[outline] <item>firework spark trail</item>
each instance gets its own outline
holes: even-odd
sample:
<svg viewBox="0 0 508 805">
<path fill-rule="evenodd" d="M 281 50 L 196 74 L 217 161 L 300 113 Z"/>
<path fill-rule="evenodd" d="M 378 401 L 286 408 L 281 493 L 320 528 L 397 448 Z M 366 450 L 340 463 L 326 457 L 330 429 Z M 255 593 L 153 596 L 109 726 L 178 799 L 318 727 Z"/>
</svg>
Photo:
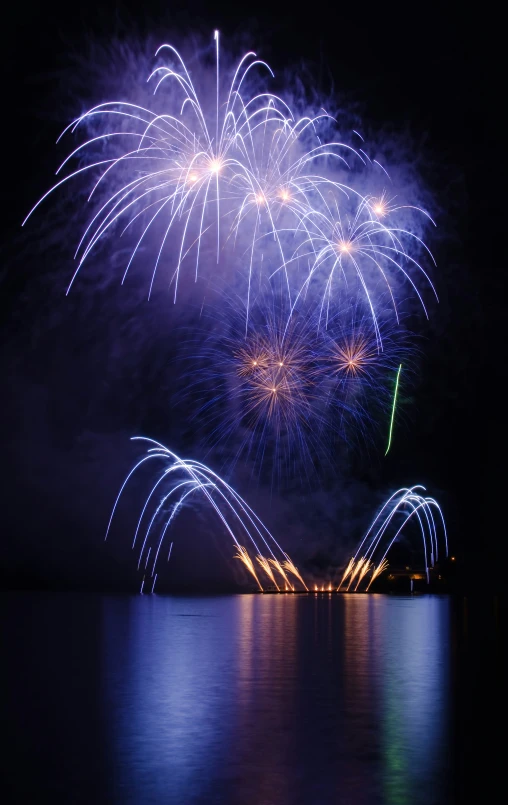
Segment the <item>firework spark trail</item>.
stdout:
<svg viewBox="0 0 508 805">
<path fill-rule="evenodd" d="M 235 559 L 239 559 L 255 579 L 262 593 L 264 591 L 262 586 L 255 571 L 254 565 L 252 560 L 247 550 L 244 546 L 237 546 L 237 552 L 234 556 Z"/>
<path fill-rule="evenodd" d="M 366 575 L 373 567 L 372 563 L 366 560 L 361 569 L 358 575 L 358 579 L 354 589 L 355 593 L 357 591 L 360 584 Z"/>
<path fill-rule="evenodd" d="M 426 489 L 420 485 L 416 485 L 409 488 L 401 488 L 392 494 L 380 510 L 372 522 L 360 543 L 354 556 L 352 561 L 355 561 L 363 546 L 373 532 L 377 524 L 381 519 L 384 512 L 392 506 L 391 512 L 382 523 L 380 529 L 385 525 L 389 524 L 391 517 L 393 517 L 397 510 L 398 505 L 402 502 L 404 498 L 407 494 L 412 494 L 417 489 Z M 372 542 L 375 537 L 371 537 Z M 398 497 L 400 501 L 396 501 Z"/>
<path fill-rule="evenodd" d="M 385 453 L 385 457 L 387 455 L 391 445 L 394 420 L 397 399 L 398 393 L 400 373 L 401 373 L 402 365 L 400 363 L 397 373 L 394 392 L 392 410 L 390 422 L 389 435 L 387 448 Z"/>
<path fill-rule="evenodd" d="M 396 536 L 400 533 L 406 522 L 415 514 L 419 523 L 424 552 L 426 573 L 428 578 L 429 570 L 427 540 L 428 536 L 431 556 L 430 566 L 433 566 L 438 557 L 437 536 L 431 506 L 435 506 L 440 511 L 446 543 L 446 529 L 440 508 L 435 500 L 406 492 L 394 507 L 392 511 L 385 521 L 372 541 L 369 549 L 371 557 L 377 548 L 395 515 L 402 511 L 406 505 L 410 510 Z M 426 522 L 422 520 L 421 514 L 423 514 Z M 433 537 L 436 541 L 433 546 Z"/>
<path fill-rule="evenodd" d="M 270 566 L 269 562 L 266 558 L 259 554 L 256 558 L 261 567 L 265 573 L 277 589 L 279 591 L 281 591 L 276 581 L 275 576 Z"/>
<path fill-rule="evenodd" d="M 364 376 L 367 374 L 369 366 L 377 360 L 379 351 L 373 348 L 373 344 L 365 336 L 361 336 L 355 340 L 351 339 L 335 345 L 335 353 L 336 373 L 342 372 L 348 377 L 356 378 Z"/>
<path fill-rule="evenodd" d="M 355 565 L 355 559 L 351 558 L 348 563 L 344 572 L 341 580 L 337 588 L 337 593 L 342 585 L 346 580 L 350 574 L 352 572 Z"/>
<path fill-rule="evenodd" d="M 150 520 L 140 549 L 138 563 L 138 569 L 143 559 L 147 569 L 151 554 L 154 558 L 151 568 L 151 576 L 156 577 L 157 563 L 165 535 L 176 514 L 181 508 L 186 498 L 191 494 L 199 492 L 213 509 L 232 539 L 238 552 L 236 558 L 240 558 L 262 588 L 247 550 L 238 540 L 234 530 L 235 525 L 250 540 L 258 556 L 261 556 L 256 540 L 262 540 L 271 556 L 268 560 L 281 574 L 288 586 L 289 582 L 276 556 L 277 551 L 281 557 L 282 562 L 287 556 L 263 523 L 234 489 L 208 467 L 200 462 L 182 459 L 159 442 L 145 437 L 132 437 L 149 444 L 148 455 L 138 461 L 128 475 L 121 487 L 113 507 L 106 533 L 107 540 L 120 498 L 128 481 L 136 470 L 149 458 L 157 458 L 163 460 L 165 464 L 162 473 L 153 486 L 146 499 L 136 529 L 137 536 L 155 490 L 163 482 L 169 485 L 169 492 L 163 495 Z M 148 544 L 157 524 L 162 519 L 164 524 L 160 528 L 159 537 L 153 545 Z M 167 503 L 174 496 L 178 497 L 176 504 Z M 164 516 L 165 509 L 170 506 L 169 518 Z M 133 547 L 137 541 L 135 536 Z M 184 480 L 179 480 L 183 474 Z M 168 561 L 171 555 L 170 547 Z"/>
<path fill-rule="evenodd" d="M 290 589 L 294 592 L 294 587 L 290 582 L 287 576 L 283 566 L 277 559 L 273 558 L 269 558 L 268 560 L 271 565 L 278 571 L 284 580 L 286 592 Z"/>
<path fill-rule="evenodd" d="M 197 425 L 209 449 L 229 444 L 229 459 L 233 466 L 240 458 L 250 462 L 254 472 L 261 471 L 261 462 L 270 467 L 272 484 L 278 484 L 288 468 L 310 478 L 310 469 L 317 472 L 332 464 L 336 442 L 350 445 L 381 440 L 384 436 L 379 424 L 386 416 L 392 401 L 392 390 L 387 382 L 387 374 L 398 367 L 402 357 L 410 367 L 416 353 L 412 336 L 389 321 L 382 324 L 383 351 L 378 348 L 372 323 L 361 298 L 349 292 L 338 306 L 326 332 L 318 328 L 317 317 L 312 305 L 300 310 L 287 325 L 288 306 L 282 294 L 271 293 L 264 285 L 252 305 L 247 332 L 244 326 L 244 308 L 236 295 L 230 298 L 224 293 L 220 318 L 213 303 L 207 309 L 203 329 L 189 328 L 180 361 L 185 382 L 177 393 L 179 404 Z"/>
<path fill-rule="evenodd" d="M 334 416 L 335 428 L 339 436 L 348 443 L 362 441 L 366 443 L 382 438 L 380 423 L 390 413 L 393 406 L 393 388 L 387 384 L 387 376 L 398 369 L 402 357 L 408 366 L 410 374 L 417 351 L 413 336 L 398 326 L 386 321 L 380 325 L 379 330 L 382 336 L 383 348 L 380 348 L 372 322 L 357 298 L 348 298 L 347 305 L 342 305 L 330 321 L 319 353 L 320 375 L 314 379 L 319 391 L 323 390 L 329 397 L 329 414 Z"/>
<path fill-rule="evenodd" d="M 419 521 L 422 534 L 422 539 L 424 552 L 425 568 L 427 578 L 427 582 L 429 582 L 429 566 L 427 550 L 427 545 L 425 537 L 426 533 L 423 527 L 419 514 L 419 509 L 425 510 L 429 505 L 426 500 L 422 499 L 417 506 L 413 506 L 411 511 L 407 516 L 387 546 L 381 560 L 385 559 L 386 556 L 391 547 L 397 539 L 409 520 L 416 514 Z M 431 560 L 430 567 L 434 564 L 431 554 Z"/>
<path fill-rule="evenodd" d="M 368 561 L 368 558 L 365 556 L 359 559 L 356 563 L 351 573 L 348 585 L 345 591 L 349 591 L 350 587 L 354 580 L 361 571 L 364 566 Z"/>
<path fill-rule="evenodd" d="M 293 574 L 302 584 L 307 591 L 309 590 L 303 579 L 299 571 L 286 553 L 286 560 L 282 563 L 282 567 L 289 573 Z"/>
<path fill-rule="evenodd" d="M 388 565 L 388 561 L 384 558 L 377 567 L 374 567 L 373 573 L 368 585 L 365 590 L 368 591 L 371 585 L 375 579 L 379 576 L 387 569 Z"/>
<path fill-rule="evenodd" d="M 376 553 L 385 539 L 385 548 L 378 562 L 378 568 L 382 565 L 391 547 L 401 534 L 409 521 L 415 518 L 418 522 L 422 542 L 426 577 L 429 582 L 429 568 L 434 566 L 439 557 L 437 529 L 434 517 L 433 510 L 439 515 L 445 547 L 445 554 L 448 555 L 448 541 L 445 521 L 440 506 L 434 498 L 423 496 L 414 490 L 426 491 L 424 486 L 416 485 L 410 488 L 402 488 L 393 493 L 376 516 L 359 545 L 354 558 L 355 562 L 360 551 L 364 550 L 364 557 L 358 561 L 353 576 L 358 569 L 358 563 L 365 561 L 373 561 Z M 400 519 L 402 520 L 392 537 L 389 530 L 393 523 L 397 523 Z M 372 583 L 374 576 L 368 586 Z"/>
</svg>

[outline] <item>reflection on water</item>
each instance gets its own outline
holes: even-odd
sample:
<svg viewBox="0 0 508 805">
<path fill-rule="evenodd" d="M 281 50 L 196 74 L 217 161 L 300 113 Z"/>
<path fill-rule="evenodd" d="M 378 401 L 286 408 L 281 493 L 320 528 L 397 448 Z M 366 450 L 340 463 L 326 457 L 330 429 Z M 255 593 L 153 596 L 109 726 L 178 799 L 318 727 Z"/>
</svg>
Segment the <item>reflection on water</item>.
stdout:
<svg viewBox="0 0 508 805">
<path fill-rule="evenodd" d="M 416 786 L 421 786 L 420 798 L 415 793 L 414 801 L 439 802 L 439 776 L 450 740 L 448 703 L 449 669 L 448 647 L 449 643 L 449 615 L 439 598 L 416 599 L 420 605 L 415 607 L 412 600 L 391 599 L 392 606 L 381 615 L 378 608 L 376 633 L 382 647 L 382 686 L 383 784 L 386 801 L 394 805 L 402 805 L 408 801 L 408 790 Z"/>
<path fill-rule="evenodd" d="M 51 797 L 53 802 L 178 803 L 185 805 L 329 805 L 440 805 L 449 802 L 450 601 L 447 597 L 317 596 L 252 595 L 215 597 L 140 597 L 132 598 L 39 596 L 35 607 L 19 596 L 11 612 L 23 622 L 23 641 L 11 624 L 12 679 L 15 701 L 8 713 L 8 723 L 22 720 L 33 739 L 18 738 L 17 763 L 40 763 L 35 797 L 29 780 L 12 780 L 19 801 L 39 802 Z M 16 678 L 30 656 L 39 655 L 48 639 L 52 654 L 40 660 L 37 673 L 23 673 L 24 695 L 16 690 Z M 37 750 L 45 735 L 50 744 L 42 753 L 59 759 L 48 771 Z M 47 727 L 55 720 L 67 724 L 65 733 Z M 40 697 L 47 699 L 40 712 Z"/>
</svg>

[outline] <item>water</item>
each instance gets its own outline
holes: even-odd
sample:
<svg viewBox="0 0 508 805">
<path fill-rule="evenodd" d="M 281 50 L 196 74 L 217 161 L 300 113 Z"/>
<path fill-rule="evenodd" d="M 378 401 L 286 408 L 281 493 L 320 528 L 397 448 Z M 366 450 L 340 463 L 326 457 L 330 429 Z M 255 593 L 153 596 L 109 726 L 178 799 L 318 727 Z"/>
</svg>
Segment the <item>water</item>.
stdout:
<svg viewBox="0 0 508 805">
<path fill-rule="evenodd" d="M 176 803 L 184 805 L 443 805 L 454 797 L 454 706 L 456 643 L 452 600 L 445 596 L 398 597 L 371 595 L 327 596 L 254 595 L 203 597 L 116 597 L 69 594 L 10 594 L 1 596 L 5 658 L 3 734 L 9 737 L 1 789 L 9 802 L 96 803 Z"/>
</svg>

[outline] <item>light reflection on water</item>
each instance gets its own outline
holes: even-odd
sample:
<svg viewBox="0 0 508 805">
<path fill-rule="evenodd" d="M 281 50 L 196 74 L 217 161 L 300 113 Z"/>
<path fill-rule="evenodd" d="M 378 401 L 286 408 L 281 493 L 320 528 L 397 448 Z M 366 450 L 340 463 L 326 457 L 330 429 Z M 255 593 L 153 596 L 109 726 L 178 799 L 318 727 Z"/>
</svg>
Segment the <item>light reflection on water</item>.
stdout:
<svg viewBox="0 0 508 805">
<path fill-rule="evenodd" d="M 394 805 L 445 802 L 448 729 L 449 599 L 432 597 L 398 598 L 379 596 L 243 596 L 207 598 L 147 598 L 131 601 L 127 610 L 122 602 L 104 602 L 104 627 L 107 682 L 113 718 L 111 734 L 118 802 L 258 803 L 279 805 L 320 802 Z M 124 655 L 119 657 L 115 635 L 123 629 L 129 633 Z"/>
<path fill-rule="evenodd" d="M 448 805 L 450 773 L 450 600 L 446 597 L 332 596 L 321 594 L 308 596 L 260 595 L 201 597 L 107 597 L 39 596 L 35 607 L 27 596 L 10 609 L 25 625 L 22 641 L 11 631 L 11 709 L 7 723 L 24 724 L 18 739 L 24 761 L 34 769 L 38 796 L 33 795 L 29 779 L 16 779 L 18 797 L 8 801 L 91 803 L 216 805 Z M 37 672 L 25 666 L 27 656 L 37 657 Z"/>
</svg>

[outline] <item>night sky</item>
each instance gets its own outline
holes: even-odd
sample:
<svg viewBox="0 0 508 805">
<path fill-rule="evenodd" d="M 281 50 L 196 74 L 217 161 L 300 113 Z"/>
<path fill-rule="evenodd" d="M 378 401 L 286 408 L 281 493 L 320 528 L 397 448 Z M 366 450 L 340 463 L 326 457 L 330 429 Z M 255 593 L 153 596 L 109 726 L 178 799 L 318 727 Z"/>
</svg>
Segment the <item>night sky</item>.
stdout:
<svg viewBox="0 0 508 805">
<path fill-rule="evenodd" d="M 499 578 L 500 524 L 503 501 L 496 497 L 505 463 L 501 446 L 504 374 L 503 342 L 505 258 L 497 258 L 494 244 L 503 237 L 494 219 L 494 191 L 501 179 L 503 158 L 496 107 L 489 94 L 498 79 L 497 49 L 491 36 L 496 24 L 463 7 L 455 13 L 437 4 L 366 7 L 357 5 L 309 6 L 309 14 L 284 2 L 226 5 L 195 2 L 184 11 L 172 3 L 97 3 L 60 5 L 51 2 L 11 4 L 2 27 L 3 122 L 1 364 L 3 383 L 3 530 L 0 570 L 4 584 L 107 587 L 130 582 L 133 559 L 121 534 L 134 517 L 128 503 L 115 542 L 104 547 L 102 539 L 113 498 L 135 455 L 127 438 L 141 431 L 184 453 L 190 437 L 182 408 L 174 405 L 178 320 L 160 298 L 149 304 L 141 284 L 120 288 L 117 276 L 106 282 L 96 270 L 84 271 L 75 291 L 64 297 L 72 268 L 72 246 L 66 241 L 75 211 L 69 195 L 22 230 L 20 221 L 48 187 L 62 151 L 53 144 L 66 124 L 101 95 L 93 62 L 105 64 L 104 50 L 113 36 L 129 44 L 136 36 L 174 42 L 191 32 L 208 36 L 219 27 L 224 41 L 233 40 L 255 48 L 277 73 L 305 66 L 323 97 L 333 94 L 373 126 L 408 137 L 437 207 L 438 233 L 431 245 L 439 266 L 433 275 L 441 301 L 421 330 L 423 355 L 418 378 L 388 459 L 362 452 L 352 460 L 347 483 L 339 484 L 343 501 L 337 506 L 337 484 L 331 470 L 321 479 L 322 491 L 294 490 L 283 499 L 255 491 L 256 509 L 267 524 L 277 523 L 283 544 L 310 563 L 300 532 L 295 542 L 279 528 L 293 499 L 324 512 L 310 537 L 315 562 L 333 560 L 338 554 L 333 544 L 355 543 L 380 501 L 398 485 L 422 482 L 442 504 L 465 585 L 493 585 Z M 200 514 L 182 521 L 178 533 L 189 531 L 189 547 L 202 545 L 202 575 L 210 561 L 226 566 L 231 552 L 218 538 L 200 539 L 206 524 Z"/>
</svg>

